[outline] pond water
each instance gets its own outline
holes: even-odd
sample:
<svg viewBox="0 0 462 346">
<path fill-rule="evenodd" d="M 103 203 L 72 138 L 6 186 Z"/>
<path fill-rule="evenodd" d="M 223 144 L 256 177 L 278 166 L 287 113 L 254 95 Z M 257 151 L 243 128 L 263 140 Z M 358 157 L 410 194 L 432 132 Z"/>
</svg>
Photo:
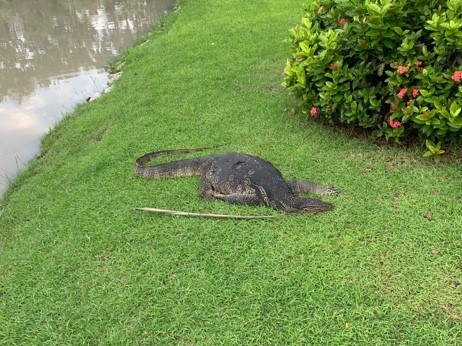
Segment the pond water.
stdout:
<svg viewBox="0 0 462 346">
<path fill-rule="evenodd" d="M 172 8 L 172 0 L 37 0 L 0 0 L 0 198 L 8 183 L 39 151 L 40 139 L 48 130 L 77 104 L 82 102 L 105 88 L 108 80 L 108 74 L 105 67 L 110 60 L 133 42 L 137 36 L 147 33 L 155 22 Z"/>
</svg>

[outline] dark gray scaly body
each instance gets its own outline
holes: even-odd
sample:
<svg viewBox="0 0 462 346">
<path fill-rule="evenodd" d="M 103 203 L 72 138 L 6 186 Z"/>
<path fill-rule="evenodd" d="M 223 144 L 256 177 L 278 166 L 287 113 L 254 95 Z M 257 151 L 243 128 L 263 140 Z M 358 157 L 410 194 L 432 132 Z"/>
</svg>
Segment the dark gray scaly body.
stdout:
<svg viewBox="0 0 462 346">
<path fill-rule="evenodd" d="M 327 186 L 317 184 L 307 180 L 296 180 L 288 183 L 284 180 L 280 171 L 269 162 L 261 158 L 246 154 L 232 152 L 179 160 L 150 166 L 145 165 L 152 159 L 161 156 L 199 151 L 204 149 L 177 149 L 152 152 L 142 156 L 137 159 L 134 166 L 135 172 L 140 176 L 151 179 L 185 176 L 200 176 L 199 196 L 206 198 L 215 198 L 233 203 L 253 205 L 263 204 L 286 213 L 315 213 L 332 209 L 333 205 L 316 199 L 297 196 L 300 193 L 313 193 L 325 195 L 337 194 L 337 190 Z"/>
</svg>

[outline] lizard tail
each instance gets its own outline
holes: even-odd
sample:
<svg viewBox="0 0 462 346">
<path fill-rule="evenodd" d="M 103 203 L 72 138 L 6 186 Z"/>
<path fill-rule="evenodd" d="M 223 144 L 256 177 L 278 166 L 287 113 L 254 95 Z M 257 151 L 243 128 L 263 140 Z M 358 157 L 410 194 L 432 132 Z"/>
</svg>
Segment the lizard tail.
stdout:
<svg viewBox="0 0 462 346">
<path fill-rule="evenodd" d="M 169 155 L 181 154 L 194 152 L 203 151 L 214 147 L 201 147 L 203 148 L 198 148 L 178 149 L 164 150 L 151 152 L 137 158 L 135 162 L 135 168 L 138 167 L 145 167 L 146 163 L 156 158 Z"/>
<path fill-rule="evenodd" d="M 202 151 L 217 147 L 215 146 L 196 148 L 178 149 L 164 150 L 151 152 L 137 158 L 134 165 L 134 170 L 136 174 L 148 178 L 155 179 L 164 177 L 185 176 L 197 175 L 204 158 L 195 158 L 169 162 L 169 163 L 147 166 L 148 162 L 156 158 L 169 155 L 182 154 Z"/>
</svg>

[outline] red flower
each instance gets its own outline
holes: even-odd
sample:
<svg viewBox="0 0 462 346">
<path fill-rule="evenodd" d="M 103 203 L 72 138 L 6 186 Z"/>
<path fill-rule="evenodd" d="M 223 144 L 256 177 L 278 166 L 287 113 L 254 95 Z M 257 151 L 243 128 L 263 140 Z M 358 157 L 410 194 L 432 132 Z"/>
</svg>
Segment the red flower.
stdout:
<svg viewBox="0 0 462 346">
<path fill-rule="evenodd" d="M 408 67 L 404 66 L 399 66 L 397 69 L 397 73 L 401 75 L 402 74 L 406 73 L 408 69 Z"/>
<path fill-rule="evenodd" d="M 401 122 L 399 121 L 394 121 L 391 116 L 388 118 L 388 122 L 390 126 L 390 127 L 394 129 L 401 126 Z"/>
<path fill-rule="evenodd" d="M 419 94 L 419 90 L 416 88 L 414 88 L 412 92 L 412 95 L 415 99 Z"/>
<path fill-rule="evenodd" d="M 402 88 L 398 93 L 398 95 L 397 93 L 398 98 L 403 99 L 404 97 L 405 96 L 406 96 L 408 89 L 406 88 Z"/>
<path fill-rule="evenodd" d="M 317 115 L 318 111 L 318 108 L 316 107 L 312 107 L 310 111 L 310 115 L 313 117 Z"/>
<path fill-rule="evenodd" d="M 419 60 L 415 62 L 415 65 L 418 67 L 422 66 L 422 61 L 419 61 Z"/>
<path fill-rule="evenodd" d="M 338 24 L 341 28 L 342 27 L 346 25 L 348 21 L 346 20 L 348 19 L 342 18 L 340 20 L 339 18 Z"/>
<path fill-rule="evenodd" d="M 455 71 L 451 78 L 454 82 L 459 83 L 462 81 L 462 71 Z"/>
</svg>

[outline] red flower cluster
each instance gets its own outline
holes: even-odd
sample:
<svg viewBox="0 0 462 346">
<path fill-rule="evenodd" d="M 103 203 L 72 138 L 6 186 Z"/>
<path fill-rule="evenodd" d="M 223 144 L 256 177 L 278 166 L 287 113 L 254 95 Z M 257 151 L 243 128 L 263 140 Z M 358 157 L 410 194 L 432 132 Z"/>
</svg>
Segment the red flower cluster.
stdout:
<svg viewBox="0 0 462 346">
<path fill-rule="evenodd" d="M 390 126 L 390 127 L 394 129 L 401 126 L 401 122 L 399 121 L 394 121 L 391 116 L 388 119 L 388 123 Z"/>
<path fill-rule="evenodd" d="M 333 61 L 335 62 L 333 62 L 329 64 L 329 68 L 332 70 L 336 70 L 337 68 L 337 62 Z"/>
<path fill-rule="evenodd" d="M 455 71 L 451 78 L 454 82 L 459 83 L 462 81 L 462 71 L 458 70 L 459 71 Z"/>
<path fill-rule="evenodd" d="M 338 24 L 341 28 L 342 27 L 346 25 L 348 21 L 346 20 L 348 19 L 342 18 L 340 20 L 339 18 Z"/>
<path fill-rule="evenodd" d="M 310 111 L 310 115 L 313 117 L 317 115 L 318 114 L 318 110 L 317 107 L 312 107 Z"/>
<path fill-rule="evenodd" d="M 408 67 L 404 66 L 399 66 L 397 69 L 397 73 L 401 75 L 402 74 L 406 73 L 408 69 Z"/>
<path fill-rule="evenodd" d="M 397 94 L 397 96 L 399 99 L 403 99 L 407 94 L 408 90 L 408 88 L 402 88 Z M 412 97 L 416 99 L 420 92 L 419 89 L 415 88 L 412 91 Z"/>
<path fill-rule="evenodd" d="M 398 93 L 398 95 L 397 93 L 398 98 L 402 99 L 406 96 L 408 89 L 406 88 L 402 88 Z"/>
</svg>

